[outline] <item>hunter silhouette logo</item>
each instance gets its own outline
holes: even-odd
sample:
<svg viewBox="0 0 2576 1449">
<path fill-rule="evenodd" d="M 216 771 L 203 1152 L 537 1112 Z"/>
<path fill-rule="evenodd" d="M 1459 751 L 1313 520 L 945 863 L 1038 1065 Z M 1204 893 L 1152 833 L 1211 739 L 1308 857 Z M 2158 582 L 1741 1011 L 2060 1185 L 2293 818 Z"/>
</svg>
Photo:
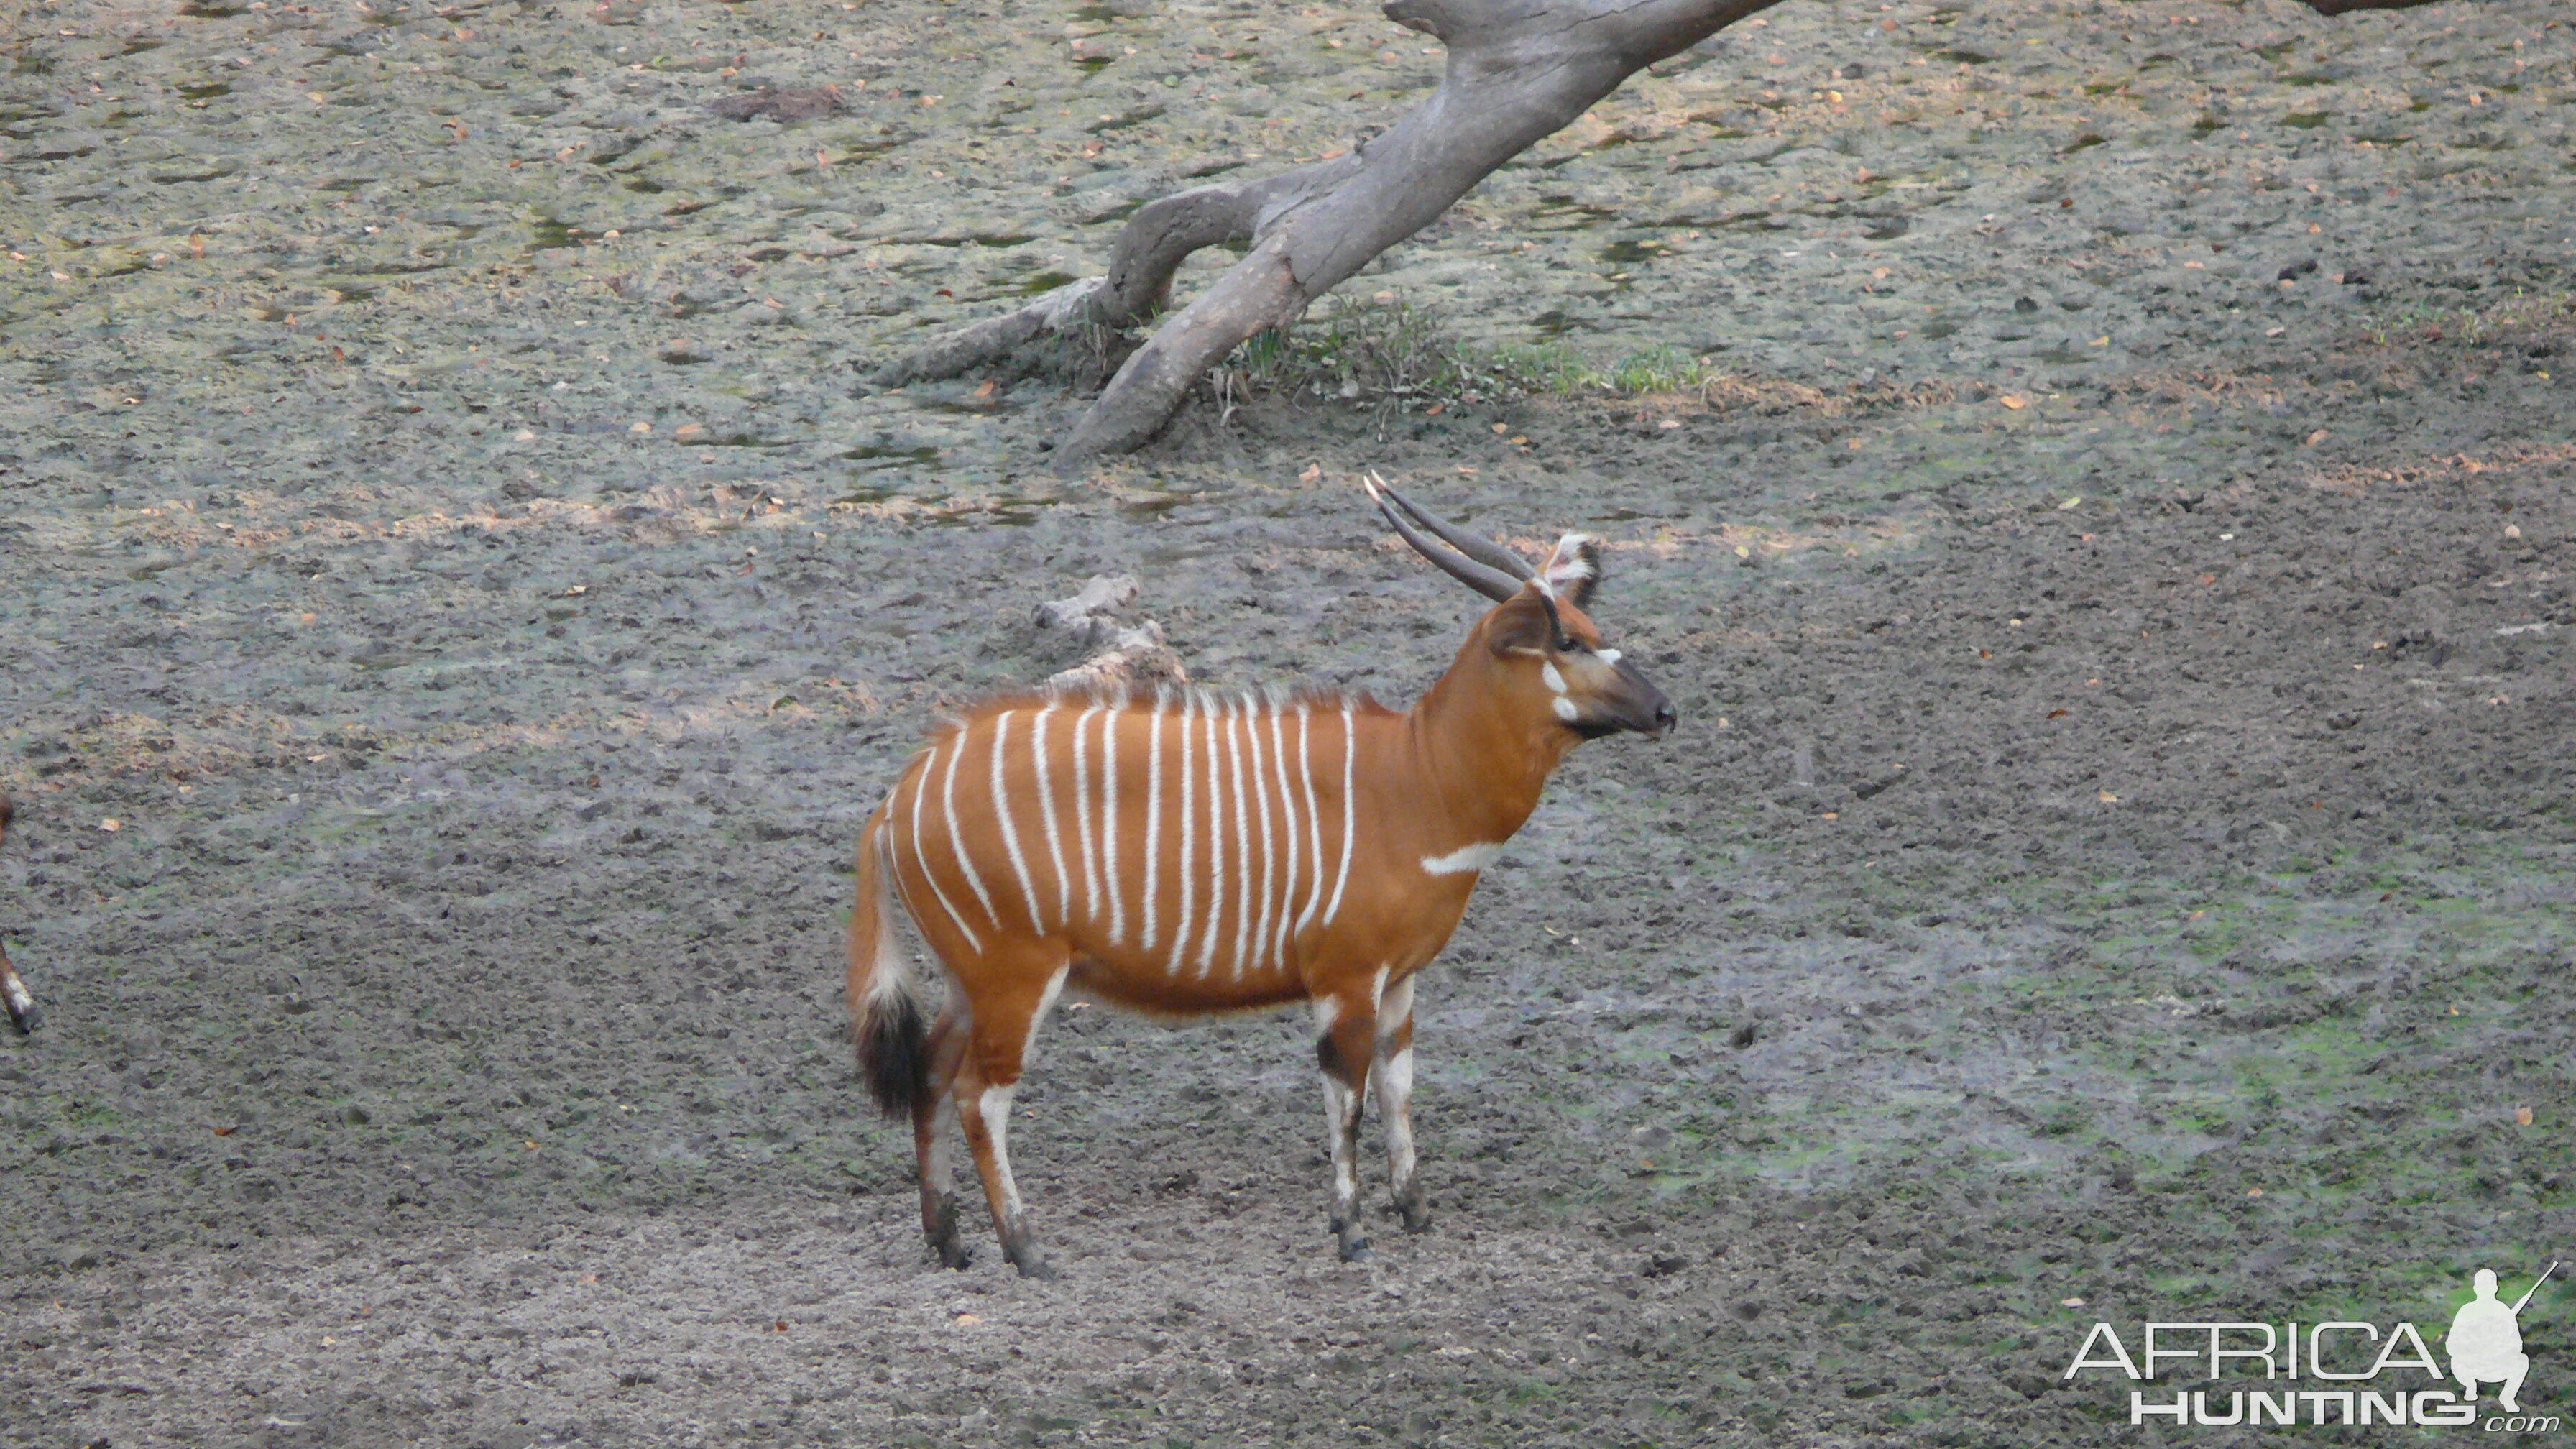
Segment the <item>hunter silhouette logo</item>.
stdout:
<svg viewBox="0 0 2576 1449">
<path fill-rule="evenodd" d="M 2480 1383 L 2499 1383 L 2498 1404 L 2509 1413 L 2519 1412 L 2517 1396 L 2529 1368 L 2529 1358 L 2523 1351 L 2517 1316 L 2560 1265 L 2553 1261 L 2538 1281 L 2508 1308 L 2497 1299 L 2497 1276 L 2492 1270 L 2480 1268 L 2473 1277 L 2474 1297 L 2456 1312 L 2444 1343 L 2454 1378 L 2462 1384 L 2469 1401 L 2477 1399 Z"/>
<path fill-rule="evenodd" d="M 2114 1372 L 2138 1385 L 2176 1378 L 2201 1380 L 2207 1388 L 2170 1390 L 2171 1398 L 2134 1386 L 2130 1392 L 2130 1424 L 2161 1420 L 2179 1426 L 2404 1425 L 2481 1428 L 2489 1432 L 2550 1433 L 2563 1427 L 2558 1415 L 2524 1415 L 2519 1397 L 2530 1368 L 2518 1317 L 2561 1266 L 2555 1261 L 2510 1305 L 2499 1298 L 2497 1273 L 2481 1267 L 2472 1278 L 2473 1297 L 2457 1309 L 2441 1342 L 2449 1373 L 2414 1323 L 2401 1321 L 2389 1327 L 2354 1320 L 2277 1324 L 2247 1321 L 2146 1322 L 2137 1340 L 2125 1341 L 2112 1323 L 2095 1322 L 2061 1377 L 2071 1381 L 2087 1370 Z M 2480 1416 L 2480 1391 L 2491 1390 L 2499 1413 Z M 2261 1386 L 2235 1387 L 2250 1378 Z"/>
</svg>

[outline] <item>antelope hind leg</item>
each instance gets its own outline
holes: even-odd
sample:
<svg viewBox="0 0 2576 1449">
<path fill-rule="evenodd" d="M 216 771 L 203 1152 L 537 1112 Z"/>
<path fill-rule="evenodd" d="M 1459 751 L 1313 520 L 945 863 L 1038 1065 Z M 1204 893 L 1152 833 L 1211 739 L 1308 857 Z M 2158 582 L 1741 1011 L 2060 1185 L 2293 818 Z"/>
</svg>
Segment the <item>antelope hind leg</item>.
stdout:
<svg viewBox="0 0 2576 1449">
<path fill-rule="evenodd" d="M 953 1005 L 943 1010 L 930 1032 L 930 1090 L 914 1107 L 913 1120 L 925 1236 L 945 1267 L 961 1270 L 969 1265 L 970 1255 L 961 1240 L 944 1111 L 955 1092 L 955 1079 L 964 1054 L 968 1033 L 961 1015 Z"/>
<path fill-rule="evenodd" d="M 962 1128 L 982 1179 L 1004 1255 L 1024 1277 L 1046 1278 L 1055 1276 L 1027 1227 L 1025 1208 L 1010 1166 L 1006 1141 L 1011 1098 L 1021 1075 L 1027 1048 L 1069 974 L 1068 951 L 1055 946 L 1053 968 L 1042 972 L 993 972 L 1000 980 L 1036 983 L 1035 991 L 988 992 L 978 1003 L 954 1095 Z"/>
</svg>

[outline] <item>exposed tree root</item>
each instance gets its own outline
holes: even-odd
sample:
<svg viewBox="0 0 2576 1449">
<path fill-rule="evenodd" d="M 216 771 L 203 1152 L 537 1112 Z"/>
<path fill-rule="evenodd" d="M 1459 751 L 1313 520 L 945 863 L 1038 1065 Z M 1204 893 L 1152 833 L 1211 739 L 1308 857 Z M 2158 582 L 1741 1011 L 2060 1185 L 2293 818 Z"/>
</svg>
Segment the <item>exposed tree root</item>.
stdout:
<svg viewBox="0 0 2576 1449">
<path fill-rule="evenodd" d="M 1153 201 L 1131 215 L 1114 247 L 1109 273 L 1052 290 L 1010 313 L 941 334 L 883 370 L 888 384 L 956 376 L 1003 364 L 1045 338 L 1074 332 L 1097 336 L 1133 328 L 1162 308 L 1183 259 L 1206 246 L 1249 241 L 1249 252 L 1196 299 L 1164 318 L 1147 341 L 1128 355 L 1056 454 L 1058 471 L 1076 473 L 1100 455 L 1133 450 L 1160 432 L 1196 382 L 1244 339 L 1300 318 L 1312 301 L 1435 219 L 1497 167 L 1580 115 L 1639 71 L 1780 0 L 1388 0 L 1382 11 L 1397 23 L 1437 37 L 1448 49 L 1443 78 L 1429 97 L 1349 156 L 1299 167 L 1266 179 L 1198 187 Z M 2322 15 L 2412 7 L 2431 0 L 2303 0 Z"/>
</svg>

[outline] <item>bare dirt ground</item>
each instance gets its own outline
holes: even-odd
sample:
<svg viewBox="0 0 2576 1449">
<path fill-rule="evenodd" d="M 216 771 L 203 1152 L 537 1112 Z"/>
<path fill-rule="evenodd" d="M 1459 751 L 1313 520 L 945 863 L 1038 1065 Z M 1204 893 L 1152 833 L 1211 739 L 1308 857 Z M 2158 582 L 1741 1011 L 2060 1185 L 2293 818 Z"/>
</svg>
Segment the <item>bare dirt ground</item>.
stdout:
<svg viewBox="0 0 2576 1449">
<path fill-rule="evenodd" d="M 1193 411 L 1151 452 L 1066 484 L 1043 463 L 1079 399 L 1041 380 L 880 391 L 867 372 L 908 339 L 1097 264 L 1125 207 L 1194 173 L 1344 147 L 1422 85 L 1437 57 L 1363 8 L 1117 4 L 1074 11 L 931 3 L 19 6 L 0 60 L 0 782 L 22 807 L 0 859 L 0 927 L 50 1019 L 0 1056 L 0 1444 L 2058 1444 L 2138 1439 L 2112 1384 L 2059 1377 L 2093 1319 L 2446 1320 L 2472 1271 L 2573 1258 L 2576 431 L 2571 321 L 2576 33 L 2538 0 L 2322 22 L 2284 3 L 1795 4 L 1658 69 L 1362 278 L 1480 345 L 1551 340 L 1599 363 L 1669 345 L 1733 374 L 1692 395 L 1296 398 Z M 1672 740 L 1587 746 L 1497 868 L 1423 992 L 1419 1118 L 1437 1227 L 1345 1268 L 1325 1237 L 1321 1120 L 1302 1023 L 1265 1017 L 1176 1029 L 1075 1009 L 1043 1038 L 1012 1144 L 1060 1282 L 936 1269 L 917 1238 L 907 1143 L 862 1112 L 843 1034 L 838 935 L 854 828 L 942 705 L 1044 673 L 1015 623 L 1096 573 L 1130 572 L 1199 680 L 1316 678 L 1410 700 L 1445 664 L 1473 600 L 1385 539 L 1351 486 L 1364 466 L 1516 539 L 1582 526 L 1613 540 L 1601 622 L 1685 712 Z M 2571 1403 L 2576 1295 L 2547 1289 L 2524 1315 L 2531 1406 Z M 760 84 L 838 87 L 838 112 L 733 122 L 707 106 Z M 2195 1434 L 2313 1443 L 2311 1428 Z"/>
</svg>

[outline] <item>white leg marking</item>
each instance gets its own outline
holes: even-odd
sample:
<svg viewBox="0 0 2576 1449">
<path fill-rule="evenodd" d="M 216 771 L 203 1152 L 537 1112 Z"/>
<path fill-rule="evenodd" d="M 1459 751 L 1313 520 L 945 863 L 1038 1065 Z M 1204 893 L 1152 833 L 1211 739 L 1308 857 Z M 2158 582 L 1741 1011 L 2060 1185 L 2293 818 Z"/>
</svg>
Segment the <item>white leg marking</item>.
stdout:
<svg viewBox="0 0 2576 1449">
<path fill-rule="evenodd" d="M 1013 711 L 1004 711 L 995 717 L 993 742 L 990 754 L 990 783 L 993 813 L 998 823 L 1009 861 L 1023 892 L 1032 931 L 1043 934 L 1048 927 L 1041 914 L 1013 818 L 1010 801 L 1005 792 L 1004 765 L 1009 728 Z"/>
<path fill-rule="evenodd" d="M 957 766 L 966 751 L 966 730 L 961 728 L 953 738 L 956 746 L 943 777 L 943 824 L 953 856 L 984 909 L 986 921 L 999 929 L 998 913 L 984 884 L 964 850 L 956 825 L 957 818 L 954 799 L 954 789 Z"/>
<path fill-rule="evenodd" d="M 1333 1216 L 1346 1234 L 1356 1231 L 1358 1187 L 1354 1147 L 1361 1098 L 1330 1072 L 1322 1074 L 1333 1177 Z"/>
<path fill-rule="evenodd" d="M 1016 1084 L 1008 1086 L 989 1086 L 978 1097 L 978 1109 L 989 1133 L 995 1166 L 1002 1185 L 1006 1209 L 1015 1221 L 1022 1215 L 1023 1205 L 1009 1162 L 1007 1144 L 1009 1110 Z"/>
<path fill-rule="evenodd" d="M 1352 797 L 1353 765 L 1356 749 L 1352 709 L 1346 703 L 1341 711 L 1344 735 L 1341 808 L 1342 822 L 1340 860 L 1331 897 L 1323 915 L 1324 924 L 1329 925 L 1336 915 L 1347 881 L 1352 853 L 1357 802 Z"/>
<path fill-rule="evenodd" d="M 1049 978 L 1040 1000 L 1031 1017 L 1022 1048 L 1022 1060 L 1024 1068 L 1038 1032 L 1050 1014 L 1068 978 L 1070 964 L 1057 969 Z"/>
<path fill-rule="evenodd" d="M 1437 875 L 1479 872 L 1493 863 L 1502 848 L 1499 843 L 1479 843 L 1463 847 L 1446 855 L 1420 857 L 1420 865 L 1426 874 Z"/>
<path fill-rule="evenodd" d="M 929 868 L 920 833 L 923 799 L 928 779 L 936 763 L 937 751 L 935 747 L 924 760 L 917 780 L 910 821 L 913 860 L 941 906 L 974 951 L 980 952 L 980 939 L 964 921 Z"/>
<path fill-rule="evenodd" d="M 1379 1096 L 1389 1159 L 1389 1176 L 1394 1192 L 1402 1194 L 1416 1172 L 1416 1155 L 1409 1114 L 1409 1101 L 1414 1079 L 1414 1055 L 1409 1045 L 1388 1057 L 1379 1079 Z"/>
<path fill-rule="evenodd" d="M 1371 1002 L 1373 1016 L 1378 1012 L 1383 1002 L 1386 984 L 1391 970 L 1385 966 L 1381 966 L 1376 972 L 1372 981 Z"/>
<path fill-rule="evenodd" d="M 1195 820 L 1195 778 L 1192 763 L 1195 733 L 1195 698 L 1184 694 L 1180 721 L 1181 841 L 1177 864 L 1178 920 L 1167 974 L 1177 979 L 1181 974 L 1193 917 Z"/>
<path fill-rule="evenodd" d="M 1059 710 L 1051 704 L 1039 710 L 1032 723 L 1032 751 L 1041 818 L 1056 884 L 1054 924 L 1060 929 L 1072 919 L 1071 898 L 1071 877 L 1067 870 L 1058 823 L 1057 804 L 1053 790 L 1047 736 L 1048 719 Z"/>
<path fill-rule="evenodd" d="M 1084 919 L 1096 923 L 1100 914 L 1099 875 L 1093 819 L 1093 807 L 1085 726 L 1102 710 L 1095 705 L 1078 716 L 1072 730 L 1072 760 L 1076 808 L 1077 844 L 1084 875 Z"/>
<path fill-rule="evenodd" d="M 1251 868 L 1253 813 L 1246 805 L 1245 790 L 1246 753 L 1257 748 L 1257 743 L 1248 743 L 1245 734 L 1257 742 L 1257 728 L 1248 718 L 1252 702 L 1248 698 L 1237 701 L 1226 725 L 1235 817 L 1234 834 L 1236 853 L 1236 930 L 1228 973 L 1239 978 L 1246 968 L 1254 914 Z M 1256 758 L 1254 777 L 1257 784 L 1258 767 Z"/>
<path fill-rule="evenodd" d="M 1283 968 L 1286 964 L 1286 952 L 1296 900 L 1296 889 L 1299 864 L 1299 824 L 1293 788 L 1288 771 L 1282 715 L 1274 710 L 1270 716 L 1272 755 L 1284 836 L 1278 905 L 1278 922 L 1275 937 L 1269 944 L 1270 958 Z"/>
</svg>

